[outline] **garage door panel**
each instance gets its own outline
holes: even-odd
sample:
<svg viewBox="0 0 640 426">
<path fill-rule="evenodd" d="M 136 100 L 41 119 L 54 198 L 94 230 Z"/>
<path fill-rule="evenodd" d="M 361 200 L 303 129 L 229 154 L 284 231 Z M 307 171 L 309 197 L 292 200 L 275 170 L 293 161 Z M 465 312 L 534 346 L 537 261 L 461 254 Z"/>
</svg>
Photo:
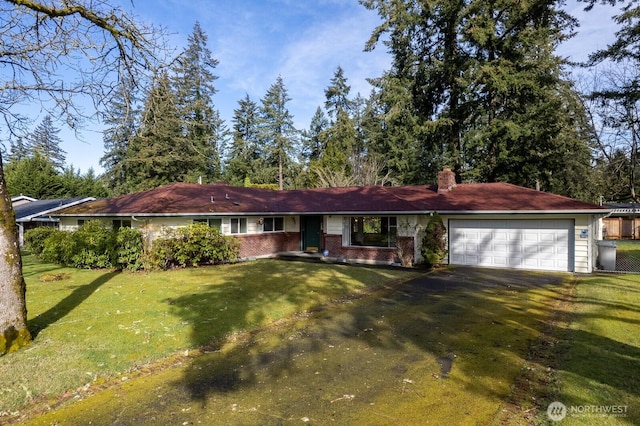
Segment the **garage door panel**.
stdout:
<svg viewBox="0 0 640 426">
<path fill-rule="evenodd" d="M 496 267 L 505 267 L 544 270 L 569 271 L 572 264 L 573 220 L 451 220 L 449 223 L 450 262 L 454 264 Z"/>
</svg>

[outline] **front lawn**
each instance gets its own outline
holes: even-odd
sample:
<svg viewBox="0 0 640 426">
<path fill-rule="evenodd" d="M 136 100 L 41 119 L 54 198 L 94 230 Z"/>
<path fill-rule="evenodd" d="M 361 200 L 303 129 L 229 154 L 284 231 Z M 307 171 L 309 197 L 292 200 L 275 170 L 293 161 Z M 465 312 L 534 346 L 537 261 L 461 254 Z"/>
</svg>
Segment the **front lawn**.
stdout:
<svg viewBox="0 0 640 426">
<path fill-rule="evenodd" d="M 597 425 L 640 424 L 640 275 L 604 275 L 600 274 L 582 278 L 576 292 L 571 324 L 564 337 L 556 384 L 558 390 L 553 399 L 564 404 L 567 410 L 563 425 Z"/>
<path fill-rule="evenodd" d="M 30 327 L 38 332 L 32 346 L 0 358 L 0 423 L 20 421 L 25 424 L 249 424 L 508 424 L 551 423 L 545 409 L 556 400 L 583 415 L 568 414 L 562 424 L 639 424 L 640 317 L 639 276 L 550 274 L 503 270 L 453 268 L 432 272 L 266 260 L 227 266 L 141 274 L 76 271 L 27 261 L 25 269 L 28 288 Z M 627 407 L 623 417 L 584 415 L 585 407 Z"/>
<path fill-rule="evenodd" d="M 26 256 L 24 260 L 29 326 L 35 341 L 27 348 L 0 358 L 0 419 L 18 411 L 25 405 L 81 388 L 114 375 L 135 370 L 146 364 L 178 352 L 182 353 L 215 340 L 221 340 L 235 332 L 254 329 L 341 298 L 369 290 L 414 273 L 402 269 L 356 268 L 347 266 L 265 260 L 239 264 L 148 273 L 125 273 L 71 269 L 37 262 L 33 256 Z"/>
</svg>

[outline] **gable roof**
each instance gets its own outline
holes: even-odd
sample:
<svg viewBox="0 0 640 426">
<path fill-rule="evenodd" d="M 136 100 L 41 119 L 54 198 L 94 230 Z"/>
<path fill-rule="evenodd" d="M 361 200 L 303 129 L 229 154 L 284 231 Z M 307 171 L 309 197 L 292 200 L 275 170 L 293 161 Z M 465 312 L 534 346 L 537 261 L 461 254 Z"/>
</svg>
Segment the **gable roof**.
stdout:
<svg viewBox="0 0 640 426">
<path fill-rule="evenodd" d="M 43 200 L 36 200 L 15 206 L 14 210 L 16 217 L 16 222 L 28 222 L 34 220 L 42 220 L 51 221 L 51 219 L 47 217 L 43 217 L 62 209 L 78 205 L 85 202 L 94 201 L 95 197 L 77 197 L 73 198 L 66 198 Z"/>
<path fill-rule="evenodd" d="M 441 213 L 514 213 L 540 212 L 553 213 L 605 213 L 609 210 L 598 205 L 505 183 L 459 184 L 449 192 L 438 194 L 436 186 L 401 186 L 397 187 L 379 186 L 307 189 L 276 191 L 267 189 L 239 187 L 219 184 L 209 185 L 177 183 L 149 190 L 83 204 L 58 212 L 58 216 L 132 216 L 230 215 L 239 214 L 257 215 L 292 214 L 396 214 L 403 213 L 407 214 L 437 211 Z"/>
</svg>

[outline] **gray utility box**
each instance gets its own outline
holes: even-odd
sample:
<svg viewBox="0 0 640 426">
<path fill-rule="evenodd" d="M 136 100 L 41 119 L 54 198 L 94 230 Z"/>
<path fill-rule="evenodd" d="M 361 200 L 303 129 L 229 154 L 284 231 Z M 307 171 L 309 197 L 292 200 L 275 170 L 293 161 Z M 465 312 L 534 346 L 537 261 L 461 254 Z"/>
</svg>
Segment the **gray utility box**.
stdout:
<svg viewBox="0 0 640 426">
<path fill-rule="evenodd" d="M 605 270 L 612 271 L 616 271 L 616 256 L 617 242 L 614 240 L 597 240 L 598 254 L 598 262 L 600 269 Z"/>
</svg>

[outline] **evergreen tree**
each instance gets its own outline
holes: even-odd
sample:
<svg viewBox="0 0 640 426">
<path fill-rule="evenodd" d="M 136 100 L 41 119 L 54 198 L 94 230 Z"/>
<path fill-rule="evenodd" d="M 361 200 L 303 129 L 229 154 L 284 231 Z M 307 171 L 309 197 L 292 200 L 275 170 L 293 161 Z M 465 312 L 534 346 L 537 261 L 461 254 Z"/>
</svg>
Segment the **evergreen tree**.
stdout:
<svg viewBox="0 0 640 426">
<path fill-rule="evenodd" d="M 347 82 L 343 69 L 339 66 L 336 70 L 333 77 L 330 81 L 330 85 L 325 90 L 325 108 L 329 116 L 332 120 L 336 120 L 340 112 L 345 112 L 350 115 L 354 103 L 349 99 L 350 87 Z"/>
<path fill-rule="evenodd" d="M 95 175 L 95 171 L 91 168 L 83 175 L 79 169 L 75 170 L 73 166 L 69 166 L 59 175 L 62 186 L 60 193 L 60 197 L 86 197 L 105 198 L 110 195 L 108 190 L 101 179 Z"/>
<path fill-rule="evenodd" d="M 167 73 L 161 73 L 156 79 L 148 94 L 137 135 L 131 139 L 127 153 L 127 186 L 134 191 L 139 191 L 170 183 L 183 181 L 186 175 L 191 169 L 192 152 L 191 145 L 185 143 L 185 138 L 181 128 L 181 120 L 174 96 L 171 90 Z"/>
<path fill-rule="evenodd" d="M 356 151 L 356 130 L 351 115 L 354 105 L 349 97 L 350 89 L 342 68 L 338 67 L 325 92 L 325 108 L 331 120 L 329 125 L 323 134 L 324 149 L 320 158 L 315 165 L 315 168 L 320 169 L 319 176 L 329 176 L 337 173 L 351 176 L 351 165 L 354 157 L 358 157 L 360 153 Z M 348 179 L 339 178 L 343 181 L 348 181 Z"/>
<path fill-rule="evenodd" d="M 38 199 L 47 199 L 64 197 L 65 192 L 63 182 L 56 167 L 46 158 L 39 153 L 35 153 L 33 156 L 29 157 L 9 163 L 5 168 L 5 177 L 9 193 L 13 196 L 23 194 Z"/>
<path fill-rule="evenodd" d="M 246 179 L 255 180 L 255 167 L 261 156 L 259 140 L 259 109 L 257 104 L 247 95 L 238 102 L 239 107 L 234 110 L 234 115 L 232 119 L 233 124 L 232 139 L 226 163 L 225 172 L 225 178 L 233 185 L 243 185 Z"/>
<path fill-rule="evenodd" d="M 173 87 L 175 91 L 177 105 L 182 123 L 184 135 L 190 147 L 190 176 L 197 178 L 201 176 L 210 181 L 221 177 L 221 147 L 223 143 L 225 133 L 224 124 L 218 111 L 214 109 L 212 98 L 216 91 L 214 84 L 218 77 L 214 75 L 213 71 L 218 64 L 207 47 L 207 37 L 197 21 L 193 27 L 193 32 L 188 39 L 188 46 L 177 59 L 174 69 Z"/>
<path fill-rule="evenodd" d="M 106 184 L 113 194 L 120 195 L 128 192 L 127 183 L 127 156 L 130 143 L 136 132 L 140 111 L 132 109 L 135 104 L 134 91 L 134 85 L 130 83 L 119 86 L 120 90 L 116 91 L 103 116 L 104 121 L 107 127 L 104 132 L 103 139 L 105 151 L 99 162 L 104 169 L 104 177 Z"/>
<path fill-rule="evenodd" d="M 12 139 L 10 142 L 10 151 L 8 157 L 8 162 L 13 162 L 25 159 L 31 155 L 30 151 L 24 142 L 24 139 L 21 137 L 17 137 L 15 144 Z"/>
<path fill-rule="evenodd" d="M 309 129 L 302 132 L 302 146 L 301 155 L 304 162 L 308 167 L 310 164 L 319 160 L 326 147 L 326 132 L 330 123 L 322 109 L 318 107 L 313 117 L 312 117 Z"/>
<path fill-rule="evenodd" d="M 403 181 L 416 183 L 433 181 L 438 170 L 448 165 L 464 178 L 483 181 L 512 180 L 517 170 L 518 183 L 525 184 L 543 180 L 540 173 L 557 174 L 558 165 L 553 155 L 562 143 L 561 136 L 565 122 L 558 108 L 565 104 L 561 60 L 554 55 L 554 50 L 575 24 L 574 20 L 561 11 L 555 1 L 526 3 L 516 2 L 486 2 L 479 0 L 416 2 L 375 1 L 363 0 L 365 6 L 378 11 L 384 21 L 374 32 L 367 45 L 371 50 L 384 33 L 388 33 L 387 45 L 393 56 L 393 68 L 374 82 L 381 92 L 386 136 L 378 140 L 377 151 L 388 153 L 390 165 L 399 171 Z M 584 152 L 587 141 L 583 140 L 581 148 Z"/>
<path fill-rule="evenodd" d="M 605 172 L 602 181 L 610 184 L 601 190 L 607 197 L 619 201 L 638 201 L 640 197 L 636 188 L 640 183 L 638 168 L 640 164 L 640 64 L 640 4 L 635 0 L 621 7 L 621 13 L 614 17 L 614 21 L 619 27 L 614 42 L 605 48 L 590 55 L 590 65 L 594 66 L 608 60 L 608 65 L 599 67 L 602 78 L 598 79 L 588 96 L 592 101 L 591 114 L 598 117 L 606 136 L 597 138 L 600 149 L 598 162 L 599 170 Z M 587 9 L 591 9 L 595 4 L 595 0 L 589 0 Z M 622 2 L 610 0 L 603 3 L 614 5 Z"/>
<path fill-rule="evenodd" d="M 616 37 L 613 43 L 606 48 L 595 52 L 590 55 L 590 64 L 600 63 L 602 60 L 609 59 L 615 62 L 627 61 L 640 62 L 640 4 L 636 1 L 632 1 L 622 7 L 621 13 L 614 17 L 614 22 L 621 28 L 615 33 Z M 597 0 L 584 0 L 588 5 L 586 9 L 591 11 Z M 608 3 L 611 5 L 616 5 L 624 2 L 617 0 L 603 0 L 602 3 Z"/>
<path fill-rule="evenodd" d="M 284 189 L 285 173 L 285 167 L 292 165 L 292 157 L 296 147 L 298 133 L 293 124 L 293 118 L 286 106 L 287 102 L 291 100 L 284 85 L 283 79 L 279 76 L 274 84 L 272 84 L 263 98 L 260 110 L 260 138 L 265 150 L 266 169 L 277 169 L 277 180 L 280 190 Z"/>
<path fill-rule="evenodd" d="M 53 165 L 60 170 L 64 169 L 65 161 L 65 152 L 60 146 L 62 141 L 58 134 L 61 130 L 54 126 L 51 115 L 46 115 L 38 126 L 27 137 L 28 148 L 34 153 L 37 153 L 50 161 Z"/>
</svg>

